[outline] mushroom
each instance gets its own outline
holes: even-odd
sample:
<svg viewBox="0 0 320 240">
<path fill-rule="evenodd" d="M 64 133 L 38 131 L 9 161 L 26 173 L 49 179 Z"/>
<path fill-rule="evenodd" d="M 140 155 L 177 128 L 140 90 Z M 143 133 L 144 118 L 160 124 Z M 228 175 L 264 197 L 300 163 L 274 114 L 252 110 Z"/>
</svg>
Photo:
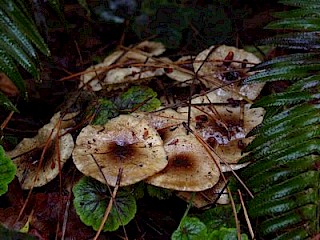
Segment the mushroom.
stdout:
<svg viewBox="0 0 320 240">
<path fill-rule="evenodd" d="M 168 163 L 167 168 L 145 180 L 148 183 L 159 187 L 181 191 L 202 191 L 213 187 L 218 181 L 220 173 L 219 172 L 219 161 L 216 161 L 204 146 L 198 141 L 194 135 L 183 133 L 178 129 L 179 134 L 164 140 L 164 147 L 168 157 Z"/>
<path fill-rule="evenodd" d="M 191 128 L 195 131 L 214 149 L 216 154 L 221 158 L 223 162 L 232 163 L 237 163 L 242 156 L 242 151 L 254 138 L 246 138 L 246 135 L 255 127 L 262 122 L 264 114 L 264 108 L 250 108 L 250 104 L 236 106 L 232 106 L 232 104 L 222 105 L 215 105 L 213 104 L 209 106 L 191 106 Z M 186 117 L 188 112 L 188 107 L 184 107 L 177 110 Z M 200 99 L 207 99 L 203 97 L 200 97 L 194 101 L 200 103 Z M 209 101 L 205 101 L 202 103 L 206 103 Z"/>
<path fill-rule="evenodd" d="M 87 69 L 85 74 L 81 76 L 80 80 L 79 88 L 85 86 L 85 89 L 89 85 L 93 91 L 100 91 L 104 86 L 108 86 L 109 90 L 114 88 L 117 85 L 155 76 L 164 75 L 164 71 L 163 68 L 144 67 L 139 67 L 129 66 L 132 64 L 151 64 L 155 65 L 157 62 L 149 57 L 156 56 L 162 54 L 165 50 L 164 45 L 161 43 L 145 41 L 130 49 L 128 51 L 120 50 L 115 52 L 105 58 L 103 62 L 96 65 L 92 66 Z M 124 65 L 126 67 L 112 67 L 112 65 L 117 65 Z"/>
<path fill-rule="evenodd" d="M 21 184 L 23 189 L 30 189 L 33 187 L 39 187 L 44 185 L 55 178 L 59 173 L 60 169 L 71 155 L 74 145 L 72 136 L 68 132 L 66 135 L 64 129 L 74 124 L 73 118 L 77 113 L 66 114 L 62 119 L 59 132 L 56 125 L 61 116 L 59 111 L 51 118 L 50 123 L 43 126 L 35 137 L 31 138 L 25 138 L 11 151 L 7 152 L 8 156 L 12 158 L 17 167 L 17 171 L 16 174 Z M 51 140 L 45 151 L 41 166 L 39 167 L 39 162 L 46 143 L 51 136 Z M 59 145 L 55 143 L 59 140 Z M 60 137 L 56 136 L 59 134 Z M 59 160 L 60 162 L 60 168 L 59 165 Z"/>
<path fill-rule="evenodd" d="M 215 93 L 212 99 L 212 103 L 225 102 L 229 99 L 239 100 L 246 99 L 254 100 L 259 94 L 265 83 L 245 85 L 240 84 L 242 80 L 252 73 L 248 73 L 248 68 L 256 64 L 260 63 L 260 59 L 253 54 L 237 48 L 224 45 L 217 47 L 213 46 L 198 54 L 193 65 L 195 70 L 203 83 L 209 88 L 213 88 Z"/>
<path fill-rule="evenodd" d="M 163 146 L 163 142 L 157 132 L 145 119 L 134 117 L 130 115 L 121 115 L 110 120 L 103 126 L 93 126 L 89 125 L 82 129 L 76 141 L 76 146 L 73 152 L 73 160 L 76 166 L 84 175 L 92 177 L 104 183 L 115 186 L 119 175 L 119 169 L 122 169 L 120 186 L 124 186 L 133 184 L 153 175 L 165 168 L 168 163 L 166 154 Z"/>
</svg>

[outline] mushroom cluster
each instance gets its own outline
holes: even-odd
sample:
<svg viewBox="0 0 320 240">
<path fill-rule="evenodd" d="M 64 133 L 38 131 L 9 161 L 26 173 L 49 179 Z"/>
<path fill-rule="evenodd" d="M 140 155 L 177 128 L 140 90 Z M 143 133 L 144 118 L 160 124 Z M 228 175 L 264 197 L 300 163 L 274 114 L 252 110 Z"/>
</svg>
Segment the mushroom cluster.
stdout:
<svg viewBox="0 0 320 240">
<path fill-rule="evenodd" d="M 166 63 L 170 65 L 166 69 L 158 68 L 154 76 L 164 74 L 186 86 L 192 81 L 203 84 L 209 91 L 191 100 L 191 107 L 181 107 L 174 109 L 166 108 L 153 113 L 134 113 L 130 115 L 123 115 L 111 120 L 104 126 L 88 126 L 82 130 L 78 137 L 73 155 L 74 162 L 80 171 L 102 182 L 114 186 L 121 176 L 120 186 L 125 186 L 143 180 L 147 183 L 160 187 L 175 190 L 180 197 L 190 200 L 190 192 L 198 192 L 194 199 L 194 203 L 198 208 L 208 204 L 208 198 L 217 199 L 216 191 L 221 191 L 226 186 L 221 177 L 222 172 L 231 171 L 245 166 L 236 164 L 242 156 L 242 149 L 251 142 L 253 138 L 246 138 L 247 133 L 261 122 L 265 111 L 260 108 L 251 109 L 251 103 L 259 94 L 264 84 L 243 85 L 242 80 L 252 73 L 248 71 L 250 67 L 260 62 L 256 56 L 243 50 L 223 45 L 218 47 L 213 46 L 195 56 L 185 56 L 175 62 L 161 59 L 158 63 Z M 155 53 L 145 53 L 142 47 L 138 45 L 126 53 L 122 52 L 117 52 L 117 59 L 112 55 L 106 58 L 107 66 L 111 66 L 111 57 L 113 63 L 126 63 L 130 61 L 136 63 L 156 63 L 158 54 L 162 53 L 164 49 Z M 141 67 L 134 69 L 123 64 L 119 67 L 107 71 L 103 83 L 108 88 L 116 83 L 128 83 L 137 80 L 135 72 L 139 72 L 139 76 L 147 77 L 152 75 L 143 75 L 142 71 L 146 70 Z M 93 78 L 92 74 L 82 76 L 86 83 L 89 75 Z M 151 42 L 145 42 L 145 47 Z M 148 142 L 152 138 L 152 143 Z M 185 126 L 188 121 L 188 127 Z"/>
<path fill-rule="evenodd" d="M 184 57 L 175 62 L 162 58 L 155 58 L 166 50 L 161 43 L 143 42 L 128 50 L 119 50 L 107 57 L 104 62 L 89 68 L 81 78 L 79 87 L 98 91 L 105 87 L 108 90 L 124 86 L 142 79 L 149 79 L 154 76 L 164 75 L 179 82 L 182 87 L 192 82 L 201 84 L 205 88 L 205 92 L 191 98 L 188 107 L 163 108 L 151 113 L 136 112 L 111 119 L 104 125 L 89 125 L 83 128 L 77 137 L 75 146 L 71 135 L 63 130 L 75 123 L 67 116 L 61 117 L 59 112 L 52 118 L 50 123 L 44 126 L 35 138 L 23 140 L 14 150 L 7 153 L 18 166 L 17 174 L 23 188 L 28 189 L 46 184 L 56 176 L 67 159 L 72 155 L 73 161 L 78 170 L 84 174 L 112 186 L 126 186 L 142 181 L 152 185 L 173 190 L 183 199 L 190 200 L 190 192 L 196 192 L 193 202 L 196 207 L 202 207 L 218 199 L 219 193 L 224 191 L 226 177 L 222 176 L 223 172 L 232 171 L 244 166 L 237 164 L 242 155 L 242 149 L 253 140 L 245 136 L 263 120 L 264 110 L 260 108 L 251 108 L 251 102 L 260 94 L 263 84 L 243 85 L 242 80 L 252 73 L 248 71 L 250 67 L 260 62 L 257 57 L 243 50 L 227 46 L 211 47 L 197 55 Z M 56 127 L 62 118 L 59 132 Z M 59 138 L 59 145 L 54 142 Z M 221 197 L 218 201 L 225 202 Z"/>
</svg>

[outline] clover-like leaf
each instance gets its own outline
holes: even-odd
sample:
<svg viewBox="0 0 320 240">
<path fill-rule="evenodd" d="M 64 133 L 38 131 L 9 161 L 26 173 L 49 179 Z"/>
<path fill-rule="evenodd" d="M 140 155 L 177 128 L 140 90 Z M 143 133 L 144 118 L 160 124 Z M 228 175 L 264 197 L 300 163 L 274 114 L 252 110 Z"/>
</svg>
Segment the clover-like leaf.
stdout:
<svg viewBox="0 0 320 240">
<path fill-rule="evenodd" d="M 88 226 L 92 226 L 94 230 L 98 230 L 105 213 L 108 204 L 110 200 L 110 196 L 107 185 L 105 185 L 89 177 L 84 177 L 73 187 L 74 201 L 74 206 L 78 215 L 79 215 L 82 222 Z M 128 192 L 122 189 L 118 191 L 118 192 L 110 212 L 107 220 L 103 229 L 105 231 L 114 231 L 118 229 L 120 225 L 125 225 L 129 223 L 134 217 L 136 212 L 136 202 L 134 197 Z"/>
<path fill-rule="evenodd" d="M 237 229 L 235 228 L 225 228 L 223 227 L 217 230 L 214 230 L 210 233 L 208 238 L 206 239 L 213 240 L 237 240 L 238 238 L 237 233 Z M 248 240 L 248 236 L 245 234 L 241 234 L 241 240 Z"/>
<path fill-rule="evenodd" d="M 14 178 L 16 171 L 16 167 L 13 163 L 10 158 L 5 155 L 5 152 L 2 146 L 0 144 L 0 196 L 5 193 L 6 193 L 8 189 L 8 185 Z"/>
<path fill-rule="evenodd" d="M 181 222 L 177 230 L 175 230 L 171 237 L 172 240 L 198 240 L 207 239 L 207 228 L 205 224 L 201 222 L 198 218 L 190 217 L 185 217 Z"/>
<path fill-rule="evenodd" d="M 94 126 L 95 125 L 103 125 L 110 119 L 115 117 L 119 115 L 119 112 L 117 108 L 114 103 L 107 99 L 99 99 L 99 101 L 98 101 L 100 105 L 93 121 Z"/>
<path fill-rule="evenodd" d="M 172 190 L 159 187 L 158 187 L 151 185 L 147 185 L 147 191 L 149 195 L 149 196 L 154 197 L 160 200 L 164 200 L 169 199 L 172 195 L 173 194 Z"/>
<path fill-rule="evenodd" d="M 120 110 L 129 110 L 127 111 L 139 110 L 148 112 L 157 109 L 161 104 L 160 100 L 156 98 L 157 94 L 157 93 L 152 90 L 151 88 L 143 86 L 133 86 L 126 92 L 121 95 L 116 99 L 115 103 Z"/>
<path fill-rule="evenodd" d="M 207 227 L 209 229 L 219 229 L 223 227 L 230 228 L 235 226 L 234 214 L 231 205 L 227 204 L 229 205 L 219 205 L 213 208 L 207 210 L 202 213 L 194 215 L 195 216 L 199 218 Z M 236 205 L 236 211 L 239 212 L 241 206 L 240 205 Z"/>
</svg>

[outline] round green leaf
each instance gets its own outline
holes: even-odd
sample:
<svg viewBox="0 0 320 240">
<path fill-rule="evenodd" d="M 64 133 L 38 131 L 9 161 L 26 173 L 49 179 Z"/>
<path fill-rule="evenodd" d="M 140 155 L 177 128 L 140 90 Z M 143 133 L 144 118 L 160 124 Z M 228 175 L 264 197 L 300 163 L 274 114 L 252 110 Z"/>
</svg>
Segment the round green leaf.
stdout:
<svg viewBox="0 0 320 240">
<path fill-rule="evenodd" d="M 91 178 L 87 177 L 83 177 L 73 188 L 74 200 L 74 206 L 78 215 L 79 215 L 82 222 L 88 226 L 92 226 L 94 230 L 98 230 L 106 210 L 108 204 L 110 199 L 110 195 L 107 186 Z M 120 189 L 118 192 L 107 220 L 103 229 L 105 231 L 114 231 L 118 229 L 120 225 L 125 225 L 129 223 L 134 217 L 136 212 L 136 202 L 134 197 L 127 191 Z"/>
<path fill-rule="evenodd" d="M 125 110 L 129 111 L 134 110 L 138 110 L 148 112 L 155 110 L 160 107 L 161 103 L 159 99 L 156 98 L 157 94 L 157 93 L 152 90 L 151 88 L 143 86 L 134 86 L 127 90 L 129 91 L 122 93 L 119 98 L 115 100 L 115 105 L 121 110 Z"/>
<path fill-rule="evenodd" d="M 115 117 L 119 115 L 119 112 L 116 106 L 110 100 L 106 99 L 99 99 L 98 103 L 100 104 L 93 122 L 94 125 L 103 125 L 110 119 Z"/>
<path fill-rule="evenodd" d="M 236 240 L 238 239 L 237 234 L 237 229 L 235 228 L 227 228 L 223 227 L 218 230 L 214 230 L 209 234 L 209 238 L 207 239 L 214 240 Z M 241 234 L 241 240 L 248 240 L 248 236 L 245 234 Z"/>
<path fill-rule="evenodd" d="M 175 230 L 171 237 L 172 240 L 198 240 L 207 239 L 207 229 L 204 223 L 201 222 L 198 218 L 190 217 L 186 217 L 181 221 L 180 225 L 177 230 Z"/>
<path fill-rule="evenodd" d="M 6 193 L 8 189 L 8 185 L 14 178 L 16 171 L 16 167 L 13 163 L 10 158 L 5 155 L 5 152 L 2 146 L 0 144 L 0 196 L 5 193 Z"/>
</svg>

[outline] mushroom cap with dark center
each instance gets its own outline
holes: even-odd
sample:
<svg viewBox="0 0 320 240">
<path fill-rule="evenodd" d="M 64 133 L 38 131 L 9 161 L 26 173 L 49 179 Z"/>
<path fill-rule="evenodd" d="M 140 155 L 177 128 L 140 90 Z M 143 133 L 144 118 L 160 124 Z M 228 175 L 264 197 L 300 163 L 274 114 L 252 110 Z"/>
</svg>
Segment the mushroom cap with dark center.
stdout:
<svg viewBox="0 0 320 240">
<path fill-rule="evenodd" d="M 169 160 L 169 162 L 166 168 L 157 174 L 147 179 L 146 182 L 159 187 L 182 191 L 201 191 L 210 188 L 216 184 L 219 178 L 220 173 L 216 162 L 215 161 L 204 146 L 191 134 L 187 135 L 186 134 L 172 138 L 164 144 Z"/>
<path fill-rule="evenodd" d="M 106 184 L 105 178 L 110 186 L 115 186 L 118 178 L 119 169 L 123 169 L 121 177 L 120 186 L 124 186 L 136 183 L 164 169 L 168 162 L 166 154 L 163 146 L 163 142 L 155 129 L 153 129 L 145 119 L 141 119 L 128 115 L 121 115 L 118 117 L 110 120 L 103 126 L 93 126 L 89 125 L 82 130 L 77 139 L 75 148 L 73 152 L 73 160 L 77 168 L 84 174 L 100 181 Z"/>
</svg>

